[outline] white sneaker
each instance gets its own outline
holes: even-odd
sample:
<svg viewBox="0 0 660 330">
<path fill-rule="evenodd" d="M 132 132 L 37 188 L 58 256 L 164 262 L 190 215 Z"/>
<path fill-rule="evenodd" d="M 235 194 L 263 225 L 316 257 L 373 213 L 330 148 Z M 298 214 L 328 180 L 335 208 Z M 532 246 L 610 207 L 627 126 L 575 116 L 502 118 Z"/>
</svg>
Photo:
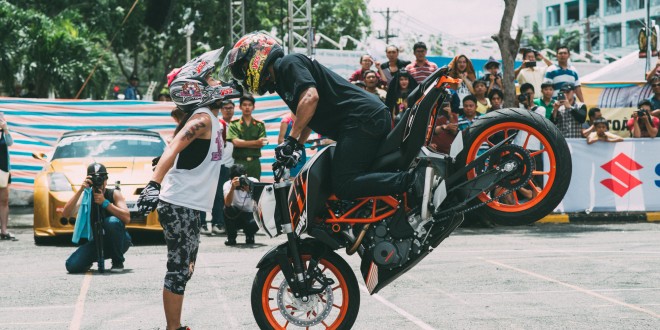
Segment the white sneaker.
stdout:
<svg viewBox="0 0 660 330">
<path fill-rule="evenodd" d="M 227 233 L 224 227 L 225 226 L 218 227 L 217 225 L 213 225 L 212 228 L 212 233 L 215 234 L 219 235 Z"/>
<path fill-rule="evenodd" d="M 211 231 L 208 229 L 207 225 L 203 225 L 200 229 L 200 233 L 206 235 L 211 235 Z"/>
</svg>

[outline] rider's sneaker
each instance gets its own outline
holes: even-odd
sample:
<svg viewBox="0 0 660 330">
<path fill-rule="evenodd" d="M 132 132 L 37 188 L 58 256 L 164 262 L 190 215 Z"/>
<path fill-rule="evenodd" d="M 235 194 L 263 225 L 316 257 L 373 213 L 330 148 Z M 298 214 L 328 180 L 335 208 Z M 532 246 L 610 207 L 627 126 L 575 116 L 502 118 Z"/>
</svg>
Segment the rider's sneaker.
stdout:
<svg viewBox="0 0 660 330">
<path fill-rule="evenodd" d="M 210 235 L 211 233 L 212 232 L 208 229 L 207 225 L 202 225 L 200 229 L 200 233 L 206 235 Z"/>
<path fill-rule="evenodd" d="M 255 244 L 255 240 L 254 236 L 246 236 L 246 242 L 245 240 L 246 245 L 251 245 Z"/>
<path fill-rule="evenodd" d="M 217 235 L 221 235 L 226 233 L 225 227 L 224 226 L 220 226 L 214 225 L 212 227 L 212 233 Z"/>
<path fill-rule="evenodd" d="M 235 246 L 237 244 L 236 239 L 228 239 L 223 243 L 227 246 Z"/>
<path fill-rule="evenodd" d="M 112 264 L 111 271 L 115 271 L 120 272 L 124 270 L 124 266 L 123 262 L 117 261 L 113 261 Z"/>
<path fill-rule="evenodd" d="M 191 328 L 187 326 L 183 326 L 177 329 L 178 330 L 191 330 Z"/>
</svg>

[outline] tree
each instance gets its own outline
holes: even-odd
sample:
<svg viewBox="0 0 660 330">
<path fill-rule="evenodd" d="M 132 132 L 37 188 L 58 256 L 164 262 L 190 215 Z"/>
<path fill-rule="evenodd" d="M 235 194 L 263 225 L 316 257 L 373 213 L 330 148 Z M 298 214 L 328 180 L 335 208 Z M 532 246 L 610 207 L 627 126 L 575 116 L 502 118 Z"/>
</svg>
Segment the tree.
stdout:
<svg viewBox="0 0 660 330">
<path fill-rule="evenodd" d="M 536 50 L 541 50 L 546 48 L 546 47 L 542 32 L 541 32 L 537 21 L 533 22 L 533 23 L 531 36 L 524 36 L 523 38 L 522 45 L 530 47 Z"/>
<path fill-rule="evenodd" d="M 563 28 L 560 28 L 556 35 L 552 36 L 548 44 L 548 48 L 555 50 L 558 46 L 563 45 L 567 46 L 571 52 L 579 52 L 580 42 L 580 31 L 577 30 L 568 32 Z"/>
<path fill-rule="evenodd" d="M 503 81 L 504 103 L 505 107 L 513 107 L 517 105 L 516 100 L 514 78 L 514 60 L 519 48 L 522 34 L 522 30 L 518 29 L 515 39 L 511 37 L 511 28 L 513 16 L 517 5 L 517 0 L 504 0 L 505 7 L 501 22 L 499 33 L 492 36 L 499 46 L 503 63 Z"/>
</svg>

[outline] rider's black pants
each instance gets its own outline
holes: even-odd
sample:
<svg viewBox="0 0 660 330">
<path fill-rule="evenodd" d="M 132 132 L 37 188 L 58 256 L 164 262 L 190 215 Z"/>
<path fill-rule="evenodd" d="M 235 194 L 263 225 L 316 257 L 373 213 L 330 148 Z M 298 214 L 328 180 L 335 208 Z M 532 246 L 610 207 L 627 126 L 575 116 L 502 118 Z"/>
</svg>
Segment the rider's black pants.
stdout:
<svg viewBox="0 0 660 330">
<path fill-rule="evenodd" d="M 361 197 L 389 195 L 404 192 L 407 188 L 409 179 L 406 172 L 392 173 L 370 173 L 369 170 L 376 158 L 377 151 L 391 129 L 391 118 L 389 112 L 384 109 L 381 113 L 370 118 L 358 119 L 350 119 L 344 124 L 339 133 L 332 164 L 332 177 L 333 189 L 337 197 L 341 199 L 353 199 Z"/>
</svg>

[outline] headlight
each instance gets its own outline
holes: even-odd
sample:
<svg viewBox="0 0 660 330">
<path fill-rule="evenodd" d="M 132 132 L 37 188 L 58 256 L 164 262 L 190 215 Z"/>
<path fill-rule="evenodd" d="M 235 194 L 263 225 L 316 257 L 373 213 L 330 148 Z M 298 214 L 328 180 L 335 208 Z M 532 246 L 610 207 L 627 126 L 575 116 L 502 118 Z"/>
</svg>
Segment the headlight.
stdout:
<svg viewBox="0 0 660 330">
<path fill-rule="evenodd" d="M 58 172 L 48 173 L 49 185 L 49 189 L 52 191 L 72 191 L 72 187 L 70 183 L 64 174 Z"/>
</svg>

